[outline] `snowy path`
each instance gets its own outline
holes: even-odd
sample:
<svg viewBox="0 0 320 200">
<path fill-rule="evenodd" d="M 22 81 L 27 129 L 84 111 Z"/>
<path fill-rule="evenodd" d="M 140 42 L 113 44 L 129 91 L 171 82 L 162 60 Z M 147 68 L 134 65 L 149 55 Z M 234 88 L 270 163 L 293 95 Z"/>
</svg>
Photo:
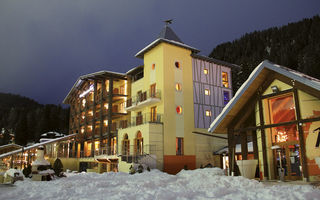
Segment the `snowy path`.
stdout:
<svg viewBox="0 0 320 200">
<path fill-rule="evenodd" d="M 312 188 L 312 186 L 306 185 L 301 186 L 297 185 L 280 185 L 268 186 L 253 180 L 246 179 L 242 177 L 231 177 L 222 175 L 222 171 L 218 168 L 183 171 L 175 176 L 166 174 L 156 170 L 139 174 L 131 175 L 124 173 L 108 173 L 100 174 L 92 173 L 68 174 L 69 177 L 47 182 L 33 182 L 29 180 L 15 183 L 16 187 L 6 188 L 0 186 L 0 199 L 23 199 L 28 200 L 35 199 L 59 199 L 64 200 L 68 199 L 72 200 L 87 199 L 161 199 L 167 200 L 174 199 L 230 199 L 234 200 L 239 199 L 244 200 L 248 199 L 261 200 L 268 199 L 281 200 L 310 199 L 320 200 L 320 190 Z"/>
</svg>

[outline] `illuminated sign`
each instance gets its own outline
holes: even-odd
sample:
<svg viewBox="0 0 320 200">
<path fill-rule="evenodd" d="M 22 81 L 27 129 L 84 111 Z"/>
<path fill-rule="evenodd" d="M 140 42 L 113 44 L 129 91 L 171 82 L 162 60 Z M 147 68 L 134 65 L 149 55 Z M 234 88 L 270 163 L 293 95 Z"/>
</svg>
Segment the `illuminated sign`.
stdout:
<svg viewBox="0 0 320 200">
<path fill-rule="evenodd" d="M 80 98 L 84 97 L 86 95 L 90 92 L 94 90 L 94 86 L 92 85 L 88 88 L 90 89 L 88 89 L 79 95 Z"/>
</svg>

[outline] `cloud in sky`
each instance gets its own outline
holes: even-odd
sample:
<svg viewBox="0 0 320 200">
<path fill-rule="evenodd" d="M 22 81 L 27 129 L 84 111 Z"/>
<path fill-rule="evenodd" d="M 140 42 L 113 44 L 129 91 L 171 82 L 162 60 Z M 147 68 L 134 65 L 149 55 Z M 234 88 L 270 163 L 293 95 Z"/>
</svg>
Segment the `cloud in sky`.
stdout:
<svg viewBox="0 0 320 200">
<path fill-rule="evenodd" d="M 208 54 L 218 44 L 235 39 L 248 32 L 286 24 L 320 13 L 319 1 L 311 0 L 307 2 L 295 0 L 279 1 L 272 0 L 263 2 L 252 0 L 208 1 L 210 0 L 189 1 L 177 0 L 173 1 L 167 0 L 160 1 L 150 0 L 121 0 L 115 1 L 89 0 L 0 0 L 0 92 L 8 92 L 20 94 L 33 98 L 41 103 L 61 103 L 63 99 L 79 76 L 101 70 L 124 72 L 142 63 L 142 60 L 134 57 L 137 52 L 155 39 L 164 25 L 162 20 L 173 18 L 172 28 L 184 42 L 202 50 L 202 54 Z"/>
</svg>

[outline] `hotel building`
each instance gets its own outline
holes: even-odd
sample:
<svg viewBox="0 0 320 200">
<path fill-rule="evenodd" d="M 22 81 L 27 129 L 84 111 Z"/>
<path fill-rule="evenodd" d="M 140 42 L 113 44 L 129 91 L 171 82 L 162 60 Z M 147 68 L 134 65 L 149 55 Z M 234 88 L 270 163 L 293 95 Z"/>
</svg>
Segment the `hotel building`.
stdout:
<svg viewBox="0 0 320 200">
<path fill-rule="evenodd" d="M 79 77 L 63 102 L 70 105 L 70 133 L 77 133 L 76 140 L 68 145 L 69 154 L 76 158 L 73 162 L 62 160 L 70 168 L 77 170 L 85 169 L 99 172 L 108 171 L 129 171 L 130 165 L 135 166 L 140 164 L 165 171 L 174 174 L 185 168 L 192 169 L 209 164 L 220 166 L 220 157 L 214 157 L 213 152 L 227 145 L 226 138 L 207 133 L 210 124 L 219 114 L 232 97 L 231 69 L 239 66 L 199 55 L 199 50 L 183 43 L 167 24 L 155 40 L 136 54 L 137 58 L 143 59 L 143 65 L 134 68 L 125 73 L 102 71 Z"/>
</svg>

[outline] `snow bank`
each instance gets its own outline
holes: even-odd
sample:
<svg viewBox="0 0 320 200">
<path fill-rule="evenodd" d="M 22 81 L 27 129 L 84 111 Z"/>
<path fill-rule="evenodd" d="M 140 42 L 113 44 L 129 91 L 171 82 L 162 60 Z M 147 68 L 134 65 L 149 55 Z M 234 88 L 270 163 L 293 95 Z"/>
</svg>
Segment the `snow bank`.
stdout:
<svg viewBox="0 0 320 200">
<path fill-rule="evenodd" d="M 73 173 L 67 174 L 68 178 L 62 178 L 47 182 L 34 182 L 27 180 L 14 184 L 18 187 L 10 188 L 0 188 L 0 199 L 67 199 L 71 200 L 86 199 L 174 199 L 256 199 L 262 200 L 269 199 L 281 200 L 304 199 L 309 200 L 316 199 L 320 199 L 320 190 L 315 189 L 310 186 L 283 185 L 267 186 L 254 180 L 250 180 L 242 177 L 236 177 L 224 176 L 222 170 L 215 168 L 205 168 L 207 169 L 187 170 L 183 170 L 176 175 L 171 175 L 155 170 L 138 174 L 131 175 L 121 172 L 117 173 L 111 172 L 102 174 L 90 173 Z"/>
<path fill-rule="evenodd" d="M 24 177 L 24 176 L 20 170 L 15 169 L 11 168 L 12 169 L 7 170 L 4 175 L 4 177 L 10 176 L 13 177 L 15 176 L 13 175 L 17 173 L 19 178 L 20 177 Z"/>
</svg>

